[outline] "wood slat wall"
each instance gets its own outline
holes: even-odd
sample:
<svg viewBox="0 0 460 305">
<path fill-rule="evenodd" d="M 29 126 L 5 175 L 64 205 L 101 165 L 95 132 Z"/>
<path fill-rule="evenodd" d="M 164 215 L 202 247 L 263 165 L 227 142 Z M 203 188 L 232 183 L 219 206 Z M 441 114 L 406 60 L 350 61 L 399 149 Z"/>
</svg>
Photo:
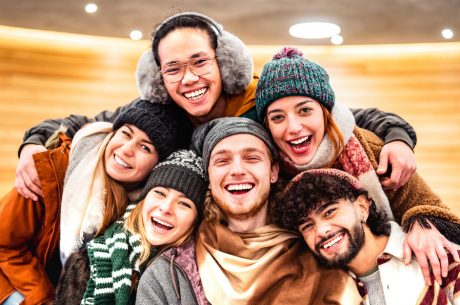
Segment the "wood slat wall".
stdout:
<svg viewBox="0 0 460 305">
<path fill-rule="evenodd" d="M 6 193 L 13 185 L 15 168 L 17 163 L 17 151 L 25 130 L 47 118 L 63 117 L 71 113 L 94 115 L 104 109 L 113 109 L 128 102 L 138 95 L 134 75 L 137 59 L 149 45 L 147 41 L 135 42 L 128 40 L 44 32 L 0 26 L 0 144 L 0 195 Z M 396 112 L 407 120 L 417 129 L 418 141 L 415 151 L 419 167 L 418 171 L 449 206 L 460 214 L 460 153 L 460 43 L 439 43 L 433 44 L 354 46 L 301 47 L 308 58 L 320 64 L 328 70 L 338 101 L 353 107 L 377 107 L 386 111 Z M 250 50 L 254 56 L 255 69 L 260 72 L 263 66 L 280 47 L 276 46 L 251 46 Z"/>
</svg>

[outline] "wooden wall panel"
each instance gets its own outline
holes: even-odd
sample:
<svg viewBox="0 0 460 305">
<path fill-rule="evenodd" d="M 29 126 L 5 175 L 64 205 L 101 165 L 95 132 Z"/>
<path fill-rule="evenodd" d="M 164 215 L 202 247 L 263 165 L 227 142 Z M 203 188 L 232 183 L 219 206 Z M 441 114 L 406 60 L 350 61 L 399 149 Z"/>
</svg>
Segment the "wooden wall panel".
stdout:
<svg viewBox="0 0 460 305">
<path fill-rule="evenodd" d="M 134 75 L 137 59 L 148 46 L 148 41 L 134 42 L 129 40 L 103 38 L 25 30 L 0 26 L 0 196 L 12 187 L 17 159 L 16 153 L 25 130 L 47 118 L 63 117 L 71 113 L 94 115 L 104 109 L 112 109 L 128 102 L 138 95 Z M 447 204 L 460 214 L 460 153 L 460 43 L 442 43 L 437 44 L 301 47 L 307 57 L 325 67 L 329 72 L 338 101 L 353 107 L 377 107 L 386 111 L 396 112 L 410 122 L 417 130 L 418 142 L 415 150 L 420 173 Z M 278 46 L 251 46 L 250 50 L 254 56 L 255 70 L 260 72 L 263 66 L 279 48 Z"/>
</svg>

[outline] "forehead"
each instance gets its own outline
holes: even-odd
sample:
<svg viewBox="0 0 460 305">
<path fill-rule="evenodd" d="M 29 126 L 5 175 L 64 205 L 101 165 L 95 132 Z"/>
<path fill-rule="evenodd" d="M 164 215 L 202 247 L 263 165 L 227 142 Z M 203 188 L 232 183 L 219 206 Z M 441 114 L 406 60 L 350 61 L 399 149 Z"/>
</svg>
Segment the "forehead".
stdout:
<svg viewBox="0 0 460 305">
<path fill-rule="evenodd" d="M 286 96 L 275 101 L 269 105 L 267 109 L 268 111 L 273 110 L 284 110 L 292 108 L 290 107 L 295 107 L 299 105 L 306 105 L 314 107 L 319 107 L 319 102 L 309 97 L 303 96 Z"/>
<path fill-rule="evenodd" d="M 158 49 L 158 54 L 161 62 L 173 60 L 183 60 L 188 59 L 199 54 L 210 54 L 214 52 L 213 48 L 211 46 L 210 39 L 208 33 L 202 29 L 188 28 L 180 28 L 174 30 L 169 33 L 159 42 Z"/>
<path fill-rule="evenodd" d="M 253 151 L 257 151 L 268 155 L 269 154 L 267 145 L 263 141 L 257 137 L 253 135 L 249 134 L 237 134 L 225 138 L 216 144 L 211 153 L 211 158 L 216 155 L 224 153 L 232 155 L 240 154 L 244 152 Z"/>
</svg>

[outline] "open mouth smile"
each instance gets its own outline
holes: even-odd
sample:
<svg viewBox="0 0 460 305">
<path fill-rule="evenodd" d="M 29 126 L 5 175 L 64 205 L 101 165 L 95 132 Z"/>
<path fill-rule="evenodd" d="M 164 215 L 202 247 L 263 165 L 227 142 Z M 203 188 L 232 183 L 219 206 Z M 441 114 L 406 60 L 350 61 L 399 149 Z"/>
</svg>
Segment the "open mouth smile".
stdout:
<svg viewBox="0 0 460 305">
<path fill-rule="evenodd" d="M 254 184 L 250 183 L 243 183 L 239 184 L 232 184 L 228 185 L 225 187 L 227 191 L 235 195 L 239 195 L 244 194 L 248 192 L 254 188 Z"/>
<path fill-rule="evenodd" d="M 208 88 L 206 87 L 193 91 L 184 93 L 183 96 L 192 101 L 196 101 L 203 97 L 204 95 L 208 90 Z"/>
<path fill-rule="evenodd" d="M 116 155 L 114 155 L 114 162 L 118 165 L 124 168 L 131 169 L 132 167 L 121 159 L 121 158 Z"/>
<path fill-rule="evenodd" d="M 287 141 L 287 142 L 290 146 L 294 152 L 300 153 L 305 151 L 308 147 L 311 141 L 312 137 L 311 134 L 310 136 L 306 136 L 292 141 Z"/>
<path fill-rule="evenodd" d="M 173 225 L 163 220 L 159 219 L 155 217 L 151 217 L 151 221 L 155 229 L 156 229 L 159 231 L 166 232 L 171 230 L 175 227 Z"/>
</svg>

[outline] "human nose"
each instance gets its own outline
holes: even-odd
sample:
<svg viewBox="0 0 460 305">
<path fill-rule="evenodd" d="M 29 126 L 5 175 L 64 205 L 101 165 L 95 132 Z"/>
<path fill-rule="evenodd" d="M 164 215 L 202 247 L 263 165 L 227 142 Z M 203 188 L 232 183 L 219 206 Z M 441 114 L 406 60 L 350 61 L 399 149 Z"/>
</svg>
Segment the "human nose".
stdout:
<svg viewBox="0 0 460 305">
<path fill-rule="evenodd" d="M 292 115 L 288 115 L 288 132 L 291 134 L 297 134 L 302 130 L 302 126 L 299 121 L 296 117 Z"/>
<path fill-rule="evenodd" d="M 182 67 L 183 74 L 182 83 L 184 84 L 188 84 L 196 82 L 199 78 L 199 76 L 195 75 L 191 70 L 190 66 L 188 64 L 184 64 Z"/>
<path fill-rule="evenodd" d="M 235 158 L 232 162 L 230 172 L 232 176 L 239 175 L 243 175 L 244 173 L 244 165 L 241 159 L 239 158 Z"/>
<path fill-rule="evenodd" d="M 130 156 L 134 155 L 134 150 L 136 149 L 136 145 L 137 145 L 134 140 L 133 142 L 132 140 L 124 143 L 121 148 L 123 153 L 128 156 Z"/>
<path fill-rule="evenodd" d="M 167 198 L 163 200 L 159 207 L 160 210 L 162 214 L 166 215 L 167 214 L 171 214 L 172 212 L 173 204 L 173 200 L 169 198 Z"/>
<path fill-rule="evenodd" d="M 328 236 L 331 230 L 331 228 L 330 224 L 326 221 L 319 221 L 315 224 L 317 237 L 321 238 L 324 237 Z"/>
</svg>

